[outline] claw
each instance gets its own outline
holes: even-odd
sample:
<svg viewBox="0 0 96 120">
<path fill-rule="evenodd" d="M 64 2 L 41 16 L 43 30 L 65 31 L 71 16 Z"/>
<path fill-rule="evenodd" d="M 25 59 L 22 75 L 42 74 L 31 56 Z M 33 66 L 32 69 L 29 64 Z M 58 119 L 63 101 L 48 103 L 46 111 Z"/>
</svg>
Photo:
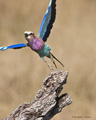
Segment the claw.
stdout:
<svg viewBox="0 0 96 120">
<path fill-rule="evenodd" d="M 55 70 L 54 69 L 54 67 L 49 64 L 48 63 L 45 59 L 44 57 L 41 57 L 46 63 L 51 71 Z"/>
<path fill-rule="evenodd" d="M 50 58 L 54 65 L 57 70 L 57 67 L 52 55 L 50 53 Z"/>
<path fill-rule="evenodd" d="M 54 69 L 54 67 L 47 63 L 48 66 L 51 71 L 55 70 Z"/>
</svg>

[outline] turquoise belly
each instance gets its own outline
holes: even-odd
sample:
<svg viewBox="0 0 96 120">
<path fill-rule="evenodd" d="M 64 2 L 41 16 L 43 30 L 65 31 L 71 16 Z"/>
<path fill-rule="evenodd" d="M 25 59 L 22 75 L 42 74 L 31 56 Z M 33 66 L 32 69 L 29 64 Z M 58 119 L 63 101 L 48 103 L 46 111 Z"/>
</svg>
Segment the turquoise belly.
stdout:
<svg viewBox="0 0 96 120">
<path fill-rule="evenodd" d="M 40 57 L 49 56 L 49 51 L 50 53 L 51 48 L 45 44 L 44 45 L 44 46 L 41 50 L 36 53 L 38 53 Z"/>
</svg>

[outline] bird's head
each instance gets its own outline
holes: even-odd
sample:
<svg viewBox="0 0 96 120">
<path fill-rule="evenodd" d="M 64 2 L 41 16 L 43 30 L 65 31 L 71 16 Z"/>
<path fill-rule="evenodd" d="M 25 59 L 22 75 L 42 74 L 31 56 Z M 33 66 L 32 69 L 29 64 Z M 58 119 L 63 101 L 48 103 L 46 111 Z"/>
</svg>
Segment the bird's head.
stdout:
<svg viewBox="0 0 96 120">
<path fill-rule="evenodd" d="M 27 41 L 34 39 L 35 37 L 34 33 L 30 31 L 26 31 L 24 32 L 25 38 Z"/>
</svg>

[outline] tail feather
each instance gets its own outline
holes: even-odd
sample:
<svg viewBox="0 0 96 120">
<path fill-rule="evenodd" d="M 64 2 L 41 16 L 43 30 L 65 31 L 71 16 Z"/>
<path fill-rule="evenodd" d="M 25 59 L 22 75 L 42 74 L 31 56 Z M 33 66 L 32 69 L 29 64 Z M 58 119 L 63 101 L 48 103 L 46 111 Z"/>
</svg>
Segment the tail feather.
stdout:
<svg viewBox="0 0 96 120">
<path fill-rule="evenodd" d="M 51 56 L 56 60 L 64 67 L 63 63 L 61 63 L 50 51 Z"/>
</svg>

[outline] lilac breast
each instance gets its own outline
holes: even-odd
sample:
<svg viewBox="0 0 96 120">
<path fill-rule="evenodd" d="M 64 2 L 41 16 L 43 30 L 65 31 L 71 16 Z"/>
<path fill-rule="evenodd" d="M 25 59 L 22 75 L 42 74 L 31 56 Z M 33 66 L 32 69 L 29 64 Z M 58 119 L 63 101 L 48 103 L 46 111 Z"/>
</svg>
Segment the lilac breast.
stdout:
<svg viewBox="0 0 96 120">
<path fill-rule="evenodd" d="M 40 38 L 36 38 L 33 40 L 28 42 L 28 44 L 31 48 L 32 50 L 37 51 L 41 50 L 44 46 L 44 44 L 43 40 L 39 39 Z"/>
</svg>

